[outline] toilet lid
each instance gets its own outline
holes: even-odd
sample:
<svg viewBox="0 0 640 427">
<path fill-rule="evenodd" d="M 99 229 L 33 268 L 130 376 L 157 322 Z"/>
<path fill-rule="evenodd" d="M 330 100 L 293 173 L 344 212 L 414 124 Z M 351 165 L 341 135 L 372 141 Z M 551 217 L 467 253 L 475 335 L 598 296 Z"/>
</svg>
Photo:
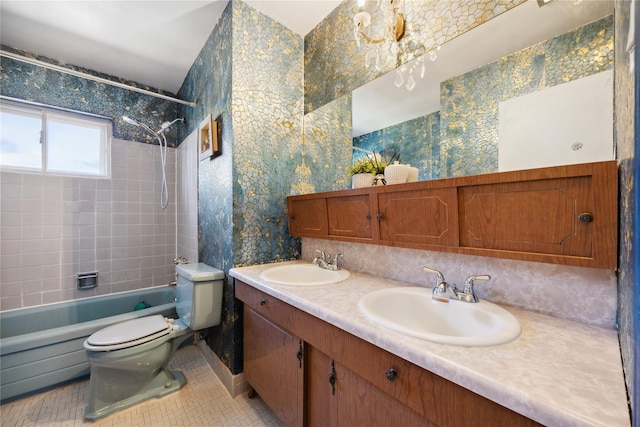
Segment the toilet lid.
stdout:
<svg viewBox="0 0 640 427">
<path fill-rule="evenodd" d="M 169 333 L 172 329 L 172 325 L 161 315 L 154 315 L 152 316 L 142 317 L 115 324 L 102 329 L 94 333 L 87 339 L 87 343 L 91 346 L 107 346 L 111 347 L 116 346 L 120 348 L 128 346 L 141 344 L 165 335 Z"/>
</svg>

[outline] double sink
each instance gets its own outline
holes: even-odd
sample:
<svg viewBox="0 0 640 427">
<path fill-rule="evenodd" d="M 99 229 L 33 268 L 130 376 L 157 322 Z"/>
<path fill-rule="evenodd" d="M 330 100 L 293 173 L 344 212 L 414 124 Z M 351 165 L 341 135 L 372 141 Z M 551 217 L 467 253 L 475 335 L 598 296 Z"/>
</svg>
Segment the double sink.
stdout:
<svg viewBox="0 0 640 427">
<path fill-rule="evenodd" d="M 438 343 L 465 346 L 489 346 L 505 344 L 519 337 L 521 330 L 518 320 L 509 312 L 500 306 L 484 300 L 474 303 L 470 303 L 452 299 L 446 302 L 432 300 L 432 289 L 424 287 L 396 287 L 377 290 L 364 295 L 359 301 L 358 305 L 361 312 L 370 320 L 383 327 L 405 335 Z M 262 272 L 260 278 L 265 281 L 276 285 L 297 286 L 310 286 L 333 285 L 348 279 L 350 274 L 346 269 L 330 270 L 321 268 L 314 264 L 288 264 L 270 268 Z"/>
</svg>

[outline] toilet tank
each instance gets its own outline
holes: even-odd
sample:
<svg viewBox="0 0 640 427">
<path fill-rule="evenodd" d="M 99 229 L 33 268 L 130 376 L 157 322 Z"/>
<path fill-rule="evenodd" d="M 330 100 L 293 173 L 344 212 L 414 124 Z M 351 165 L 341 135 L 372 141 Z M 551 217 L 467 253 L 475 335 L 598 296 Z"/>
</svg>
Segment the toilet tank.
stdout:
<svg viewBox="0 0 640 427">
<path fill-rule="evenodd" d="M 218 325 L 221 320 L 221 314 L 224 272 L 203 263 L 196 264 L 184 264 L 176 266 L 177 282 L 177 293 L 176 310 L 181 320 L 192 330 L 198 330 Z"/>
</svg>

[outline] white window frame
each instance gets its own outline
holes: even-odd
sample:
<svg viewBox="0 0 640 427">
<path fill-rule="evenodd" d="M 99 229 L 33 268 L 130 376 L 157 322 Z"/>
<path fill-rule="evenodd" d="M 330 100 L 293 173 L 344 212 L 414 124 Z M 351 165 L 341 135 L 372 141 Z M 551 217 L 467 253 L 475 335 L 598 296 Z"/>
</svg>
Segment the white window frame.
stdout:
<svg viewBox="0 0 640 427">
<path fill-rule="evenodd" d="M 33 103 L 11 100 L 2 98 L 0 104 L 0 110 L 18 114 L 39 115 L 41 119 L 41 168 L 6 165 L 0 165 L 0 170 L 27 173 L 37 173 L 49 175 L 104 179 L 109 179 L 111 174 L 111 158 L 112 122 L 110 118 Z M 47 162 L 47 122 L 49 118 L 68 124 L 95 128 L 100 131 L 100 173 L 86 173 L 74 171 L 62 171 L 49 169 Z"/>
</svg>

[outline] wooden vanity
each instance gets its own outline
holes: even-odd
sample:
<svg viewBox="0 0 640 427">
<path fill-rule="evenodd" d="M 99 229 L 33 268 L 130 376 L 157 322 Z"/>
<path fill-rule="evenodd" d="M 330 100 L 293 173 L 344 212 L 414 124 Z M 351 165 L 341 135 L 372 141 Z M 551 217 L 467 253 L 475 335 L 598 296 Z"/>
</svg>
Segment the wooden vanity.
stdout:
<svg viewBox="0 0 640 427">
<path fill-rule="evenodd" d="M 236 297 L 244 302 L 244 374 L 247 381 L 286 426 L 495 426 L 535 426 L 540 424 L 461 387 L 298 309 L 237 279 L 235 285 Z"/>
<path fill-rule="evenodd" d="M 551 425 L 598 426 L 629 426 L 629 418 L 616 331 L 509 307 L 522 326 L 522 335 L 512 343 L 491 347 L 462 347 L 432 343 L 389 331 L 368 320 L 358 309 L 358 300 L 371 291 L 407 284 L 354 271 L 344 283 L 320 286 L 290 286 L 269 284 L 259 277 L 271 264 L 231 269 L 237 298 L 243 302 L 244 378 L 286 426 L 526 426 Z M 294 196 L 288 198 L 290 233 L 297 236 L 608 269 L 617 268 L 617 163 L 613 161 L 594 163 Z"/>
<path fill-rule="evenodd" d="M 289 223 L 290 233 L 295 236 L 364 243 L 569 265 L 614 270 L 617 265 L 617 161 L 602 162 L 488 174 L 403 184 L 319 193 L 288 197 Z"/>
</svg>

